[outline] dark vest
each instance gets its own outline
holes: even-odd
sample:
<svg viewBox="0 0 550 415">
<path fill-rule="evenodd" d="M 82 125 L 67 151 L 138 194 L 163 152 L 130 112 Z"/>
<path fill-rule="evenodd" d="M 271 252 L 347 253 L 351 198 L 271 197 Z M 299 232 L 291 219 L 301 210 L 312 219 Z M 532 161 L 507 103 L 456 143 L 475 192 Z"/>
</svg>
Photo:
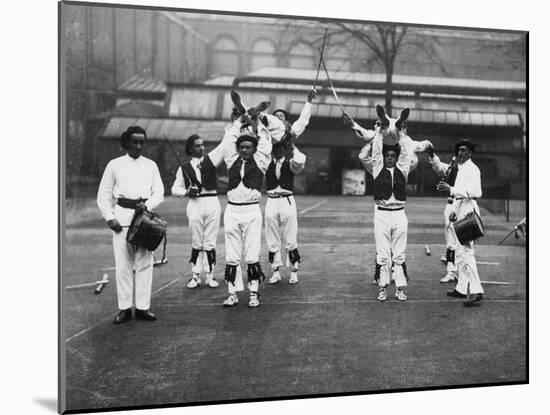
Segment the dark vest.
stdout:
<svg viewBox="0 0 550 415">
<path fill-rule="evenodd" d="M 448 169 L 446 173 L 446 177 L 445 180 L 450 186 L 454 186 L 456 179 L 458 171 L 458 163 L 452 163 Z"/>
<path fill-rule="evenodd" d="M 270 163 L 266 172 L 266 183 L 268 191 L 275 189 L 279 185 L 284 189 L 291 191 L 293 191 L 294 185 L 294 174 L 290 168 L 290 163 L 286 158 L 281 167 L 280 176 L 277 180 L 276 173 L 276 160 L 274 160 Z"/>
<path fill-rule="evenodd" d="M 392 191 L 392 180 L 390 171 L 386 168 L 382 168 L 381 172 L 374 180 L 374 200 L 387 200 L 391 197 Z M 406 201 L 406 184 L 407 182 L 402 172 L 397 168 L 394 169 L 393 192 L 396 199 L 400 201 Z"/>
<path fill-rule="evenodd" d="M 217 189 L 217 175 L 216 168 L 213 164 L 208 156 L 205 156 L 200 166 L 202 184 L 198 182 L 195 172 L 192 166 L 190 161 L 183 164 L 182 168 L 184 177 L 185 187 L 188 188 L 193 184 L 197 186 L 201 189 L 203 188 L 210 191 Z"/>
<path fill-rule="evenodd" d="M 246 163 L 245 171 L 242 180 L 244 186 L 251 189 L 255 189 L 261 192 L 261 186 L 263 179 L 264 175 L 257 165 L 254 159 Z M 230 166 L 229 170 L 228 191 L 234 189 L 238 186 L 241 181 L 240 172 L 243 159 L 239 158 Z"/>
</svg>

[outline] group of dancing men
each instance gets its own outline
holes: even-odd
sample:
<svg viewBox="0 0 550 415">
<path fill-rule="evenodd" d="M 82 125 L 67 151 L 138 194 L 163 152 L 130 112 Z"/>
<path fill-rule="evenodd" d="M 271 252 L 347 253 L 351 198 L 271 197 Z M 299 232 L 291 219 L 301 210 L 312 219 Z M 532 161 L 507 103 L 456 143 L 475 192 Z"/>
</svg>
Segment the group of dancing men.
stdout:
<svg viewBox="0 0 550 415">
<path fill-rule="evenodd" d="M 221 207 L 217 192 L 217 168 L 224 162 L 228 170 L 227 203 L 224 214 L 225 258 L 224 278 L 229 295 L 223 302 L 223 307 L 233 307 L 239 303 L 238 293 L 246 288 L 240 261 L 246 262 L 246 285 L 249 294 L 248 307 L 260 306 L 260 283 L 266 279 L 260 264 L 263 217 L 260 206 L 262 184 L 265 178 L 268 198 L 265 207 L 265 237 L 271 270 L 267 283 L 276 284 L 282 281 L 281 269 L 284 265 L 290 269 L 288 284 L 298 284 L 298 272 L 301 259 L 297 243 L 298 221 L 294 194 L 294 176 L 304 169 L 307 157 L 294 144 L 310 122 L 312 102 L 318 95 L 314 88 L 309 92 L 299 118 L 291 124 L 290 115 L 282 108 L 267 114 L 268 101 L 252 107 L 245 106 L 237 92 L 231 91 L 233 109 L 230 122 L 220 143 L 206 155 L 203 139 L 195 133 L 187 138 L 185 150 L 190 159 L 178 167 L 171 191 L 172 195 L 188 199 L 186 209 L 192 240 L 190 259 L 191 277 L 187 283 L 188 289 L 195 289 L 203 283 L 210 288 L 218 288 L 219 284 L 215 277 L 217 235 L 220 223 Z M 461 244 L 458 240 L 453 224 L 472 212 L 480 213 L 476 201 L 481 195 L 481 180 L 479 168 L 471 160 L 475 146 L 468 138 L 456 142 L 454 159 L 448 164 L 441 161 L 428 140 L 414 141 L 407 135 L 406 123 L 410 110 L 406 108 L 397 120 L 388 116 L 383 107 L 376 105 L 378 119 L 372 129 L 365 129 L 344 112 L 343 120 L 365 143 L 359 154 L 359 160 L 374 180 L 374 235 L 376 250 L 375 283 L 380 287 L 376 300 L 387 301 L 389 285 L 395 284 L 395 298 L 401 302 L 407 299 L 406 289 L 409 279 L 405 262 L 408 221 L 405 211 L 408 174 L 419 164 L 416 153 L 427 151 L 432 168 L 441 178 L 437 188 L 449 196 L 444 210 L 447 272 L 440 282 L 457 282 L 455 288 L 447 292 L 448 296 L 466 299 L 464 306 L 480 305 L 483 297 L 483 291 L 477 270 L 472 241 Z M 156 163 L 142 155 L 147 137 L 146 131 L 139 126 L 131 126 L 121 134 L 121 145 L 127 153 L 110 161 L 105 168 L 98 190 L 97 203 L 103 217 L 112 231 L 118 304 L 119 311 L 114 320 L 114 324 L 122 324 L 132 319 L 154 321 L 157 317 L 150 309 L 154 259 L 152 252 L 127 242 L 128 228 L 135 214 L 145 210 L 152 211 L 163 202 L 164 186 Z"/>
</svg>

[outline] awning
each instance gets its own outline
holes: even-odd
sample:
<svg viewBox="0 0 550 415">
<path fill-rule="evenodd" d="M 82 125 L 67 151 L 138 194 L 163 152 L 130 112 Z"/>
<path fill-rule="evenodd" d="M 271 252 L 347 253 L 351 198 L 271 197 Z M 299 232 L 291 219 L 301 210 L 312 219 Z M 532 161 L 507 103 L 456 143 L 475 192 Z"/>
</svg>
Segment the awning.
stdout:
<svg viewBox="0 0 550 415">
<path fill-rule="evenodd" d="M 109 139 L 119 139 L 122 132 L 126 130 L 129 126 L 138 125 L 146 130 L 148 139 L 155 140 L 159 140 L 167 138 L 173 141 L 183 141 L 193 134 L 199 134 L 205 141 L 212 142 L 219 142 L 223 138 L 224 132 L 224 128 L 228 125 L 229 121 L 201 120 L 187 120 L 168 118 L 160 118 L 112 117 L 108 124 L 100 136 L 100 138 Z"/>
</svg>

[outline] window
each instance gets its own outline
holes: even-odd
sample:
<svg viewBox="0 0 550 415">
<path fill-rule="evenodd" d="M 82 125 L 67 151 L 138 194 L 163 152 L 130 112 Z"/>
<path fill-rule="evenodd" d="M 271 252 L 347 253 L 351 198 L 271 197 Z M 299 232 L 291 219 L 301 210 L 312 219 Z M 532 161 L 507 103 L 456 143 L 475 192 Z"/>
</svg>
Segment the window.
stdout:
<svg viewBox="0 0 550 415">
<path fill-rule="evenodd" d="M 230 37 L 224 36 L 216 40 L 212 52 L 212 75 L 238 75 L 240 72 L 240 60 L 238 46 L 236 41 Z"/>
<path fill-rule="evenodd" d="M 251 72 L 265 67 L 275 67 L 278 65 L 276 53 L 275 46 L 271 40 L 261 38 L 261 39 L 256 40 L 252 46 L 252 50 L 250 60 L 250 66 Z"/>
<path fill-rule="evenodd" d="M 313 51 L 309 45 L 303 43 L 299 43 L 292 47 L 289 52 L 288 66 L 291 68 L 308 69 L 315 68 L 315 64 L 316 65 Z"/>
</svg>

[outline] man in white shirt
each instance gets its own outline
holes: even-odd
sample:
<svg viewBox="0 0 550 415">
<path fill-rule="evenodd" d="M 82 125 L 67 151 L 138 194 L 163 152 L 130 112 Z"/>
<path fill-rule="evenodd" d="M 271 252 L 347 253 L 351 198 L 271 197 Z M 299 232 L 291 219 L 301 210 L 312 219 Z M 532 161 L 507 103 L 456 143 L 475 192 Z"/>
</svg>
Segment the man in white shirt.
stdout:
<svg viewBox="0 0 550 415">
<path fill-rule="evenodd" d="M 191 159 L 178 168 L 175 181 L 171 189 L 172 195 L 189 198 L 186 209 L 190 229 L 192 237 L 192 246 L 190 262 L 192 266 L 192 276 L 186 286 L 191 289 L 198 287 L 200 283 L 201 273 L 206 273 L 205 284 L 212 288 L 217 288 L 219 284 L 213 274 L 216 261 L 216 244 L 220 221 L 221 207 L 217 195 L 217 178 L 216 167 L 208 155 L 204 156 L 204 143 L 200 136 L 193 134 L 186 140 L 186 153 L 191 156 Z"/>
<path fill-rule="evenodd" d="M 379 293 L 377 299 L 384 302 L 387 298 L 386 288 L 393 278 L 396 285 L 395 297 L 401 301 L 405 301 L 407 297 L 404 289 L 407 285 L 407 276 L 404 268 L 407 239 L 408 220 L 404 210 L 406 198 L 406 184 L 411 165 L 410 157 L 405 139 L 401 135 L 399 145 L 391 145 L 383 144 L 383 134 L 375 134 L 372 140 L 363 147 L 358 157 L 366 170 L 374 177 L 374 199 L 375 203 L 374 222 L 374 233 L 376 249 L 376 261 L 379 267 Z M 400 130 L 408 115 L 408 109 L 405 109 L 398 121 L 399 127 L 395 127 L 395 119 L 388 128 Z"/>
<path fill-rule="evenodd" d="M 273 273 L 267 283 L 274 284 L 281 280 L 279 268 L 283 265 L 281 253 L 281 238 L 284 242 L 287 255 L 287 262 L 291 269 L 289 283 L 295 285 L 298 281 L 298 269 L 300 258 L 297 239 L 298 225 L 296 202 L 293 195 L 294 183 L 294 175 L 302 172 L 305 166 L 306 156 L 292 143 L 292 155 L 289 160 L 284 156 L 287 151 L 287 143 L 283 141 L 273 145 L 272 158 L 266 173 L 266 179 L 268 199 L 265 208 L 265 235 L 269 258 Z"/>
<path fill-rule="evenodd" d="M 127 150 L 127 154 L 112 160 L 107 164 L 100 183 L 97 196 L 97 203 L 103 217 L 113 232 L 113 243 L 116 272 L 116 282 L 119 312 L 114 321 L 115 325 L 124 323 L 132 318 L 133 292 L 135 288 L 135 319 L 150 321 L 156 320 L 156 316 L 149 310 L 150 306 L 153 266 L 153 252 L 140 248 L 136 248 L 125 241 L 129 226 L 136 211 L 143 210 L 151 211 L 160 205 L 163 200 L 164 188 L 158 168 L 155 162 L 141 155 L 146 139 L 146 132 L 140 126 L 131 126 L 121 136 L 121 146 Z M 135 286 L 133 276 L 135 270 Z"/>
<path fill-rule="evenodd" d="M 448 192 L 454 199 L 449 220 L 453 223 L 463 218 L 468 214 L 474 211 L 479 215 L 479 208 L 476 200 L 482 196 L 480 169 L 473 163 L 471 159 L 475 146 L 469 139 L 463 139 L 455 144 L 455 153 L 458 164 L 458 168 L 454 187 L 444 181 L 440 182 L 437 187 L 439 191 Z M 470 241 L 463 245 L 458 241 L 453 224 L 451 236 L 456 256 L 455 260 L 458 273 L 458 281 L 455 289 L 447 292 L 448 296 L 459 298 L 467 298 L 468 287 L 472 295 L 470 299 L 464 302 L 464 306 L 475 306 L 481 303 L 484 291 L 481 285 L 474 253 L 474 242 Z"/>
<path fill-rule="evenodd" d="M 262 214 L 259 206 L 261 185 L 271 159 L 272 139 L 279 142 L 285 133 L 284 123 L 272 115 L 262 114 L 253 121 L 253 125 L 243 123 L 244 116 L 236 119 L 226 131 L 221 143 L 208 154 L 214 166 L 223 160 L 227 166 L 229 174 L 227 198 L 228 202 L 224 214 L 224 229 L 226 256 L 225 279 L 227 283 L 229 296 L 222 304 L 226 307 L 236 306 L 238 302 L 238 292 L 244 290 L 244 286 L 240 264 L 242 256 L 247 264 L 247 271 L 249 295 L 249 307 L 256 307 L 260 305 L 258 292 L 260 281 L 265 278 L 259 262 L 261 243 Z M 267 108 L 268 103 L 261 103 L 251 112 L 257 115 Z M 234 101 L 241 101 L 234 91 L 232 97 Z"/>
</svg>

